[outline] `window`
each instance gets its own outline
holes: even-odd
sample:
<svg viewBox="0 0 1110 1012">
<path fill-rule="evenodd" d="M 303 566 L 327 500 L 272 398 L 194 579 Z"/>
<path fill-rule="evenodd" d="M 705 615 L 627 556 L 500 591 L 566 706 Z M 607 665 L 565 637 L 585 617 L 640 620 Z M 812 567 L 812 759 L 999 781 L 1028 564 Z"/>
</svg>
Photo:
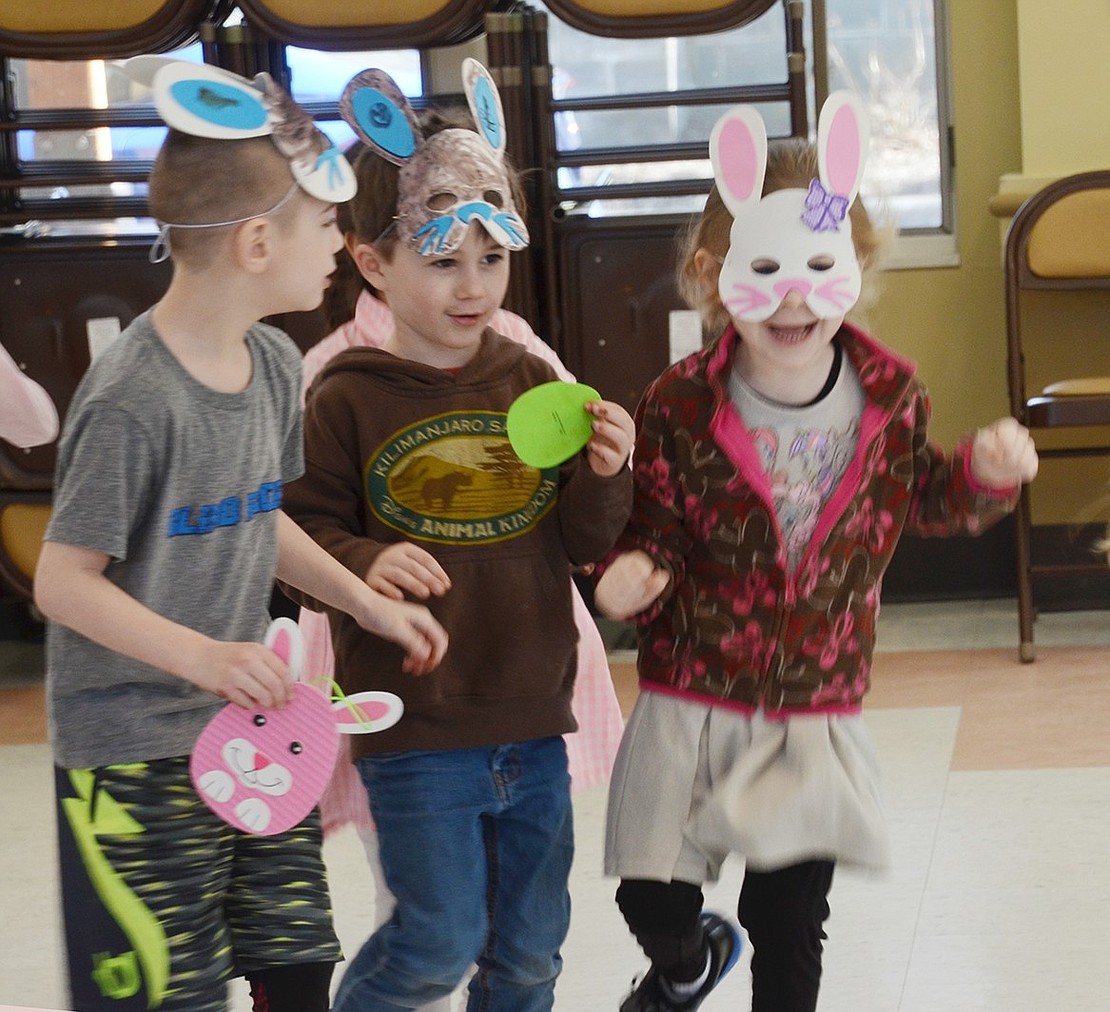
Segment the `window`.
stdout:
<svg viewBox="0 0 1110 1012">
<path fill-rule="evenodd" d="M 689 213 L 700 209 L 712 178 L 704 151 L 710 129 L 724 108 L 741 100 L 758 106 L 773 137 L 791 133 L 790 106 L 779 94 L 777 101 L 760 100 L 760 90 L 788 81 L 789 22 L 779 4 L 744 28 L 712 35 L 654 39 L 611 39 L 579 32 L 549 14 L 548 27 L 559 159 L 558 186 L 566 212 L 603 216 L 622 214 Z M 808 108 L 814 109 L 815 80 L 823 90 L 851 87 L 866 100 L 871 118 L 872 142 L 863 196 L 870 207 L 894 221 L 900 231 L 892 266 L 955 263 L 954 218 L 950 156 L 945 0 L 816 0 L 806 6 Z M 657 96 L 651 107 L 619 107 L 619 96 Z M 653 193 L 630 194 L 630 184 L 656 187 Z M 619 155 L 622 149 L 629 160 L 603 160 L 604 153 Z"/>
<path fill-rule="evenodd" d="M 555 114 L 555 133 L 561 156 L 558 180 L 565 210 L 599 216 L 623 214 L 692 213 L 700 209 L 712 175 L 704 144 L 715 121 L 725 109 L 741 100 L 745 89 L 777 90 L 776 100 L 755 101 L 774 135 L 788 135 L 792 130 L 787 102 L 787 29 L 782 6 L 776 5 L 748 26 L 731 32 L 675 38 L 611 39 L 575 30 L 548 12 L 548 28 L 554 99 L 565 108 Z M 657 193 L 641 196 L 635 192 L 655 186 Z M 606 151 L 614 157 L 608 162 L 601 160 Z"/>
<path fill-rule="evenodd" d="M 870 114 L 872 141 L 863 195 L 870 208 L 889 215 L 900 229 L 900 240 L 894 252 L 894 266 L 955 263 L 953 182 L 952 178 L 945 0 L 826 0 L 813 6 L 817 18 L 824 7 L 827 79 L 829 88 L 850 87 L 864 98 Z"/>
<path fill-rule="evenodd" d="M 0 90 L 0 120 L 12 125 L 0 134 L 0 229 L 33 236 L 87 233 L 110 236 L 157 231 L 146 213 L 147 176 L 167 131 L 150 100 L 149 90 L 134 83 L 122 70 L 123 61 L 101 60 L 48 61 L 13 59 L 0 61 L 0 71 L 5 71 L 10 87 Z M 322 129 L 342 148 L 355 138 L 338 116 L 337 99 L 344 84 L 356 72 L 371 65 L 385 68 L 412 98 L 423 93 L 419 52 L 414 50 L 344 53 L 325 53 L 288 46 L 285 52 L 294 96 L 317 116 Z M 203 61 L 202 45 L 197 43 L 167 55 L 195 62 Z"/>
<path fill-rule="evenodd" d="M 326 52 L 289 46 L 285 52 L 290 71 L 291 89 L 294 98 L 319 116 L 318 125 L 340 149 L 344 149 L 356 139 L 353 131 L 335 113 L 339 96 L 347 82 L 358 72 L 369 67 L 379 68 L 390 74 L 408 98 L 417 98 L 423 95 L 423 79 L 419 51 L 413 49 L 364 52 Z"/>
<path fill-rule="evenodd" d="M 0 189 L 0 224 L 16 224 L 21 231 L 39 234 L 49 230 L 81 230 L 76 221 L 83 218 L 115 219 L 108 232 L 149 231 L 152 226 L 138 219 L 145 206 L 146 176 L 166 131 L 150 105 L 148 96 L 120 70 L 120 61 L 102 60 L 52 61 L 13 59 L 4 62 L 10 84 L 6 94 L 11 107 L 5 117 L 17 127 L 0 150 L 0 177 L 9 177 L 16 184 Z M 201 48 L 198 43 L 174 54 L 180 58 L 200 62 Z"/>
</svg>

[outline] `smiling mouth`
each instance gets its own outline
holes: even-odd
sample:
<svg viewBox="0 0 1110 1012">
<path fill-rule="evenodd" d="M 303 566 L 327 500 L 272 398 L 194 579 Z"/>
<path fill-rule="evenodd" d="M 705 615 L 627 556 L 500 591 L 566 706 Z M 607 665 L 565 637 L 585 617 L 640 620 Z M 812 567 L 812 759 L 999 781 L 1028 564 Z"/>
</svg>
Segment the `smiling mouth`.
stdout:
<svg viewBox="0 0 1110 1012">
<path fill-rule="evenodd" d="M 802 326 L 789 327 L 773 326 L 769 328 L 776 340 L 788 344 L 796 344 L 804 342 L 814 330 L 816 324 L 812 323 Z"/>
</svg>

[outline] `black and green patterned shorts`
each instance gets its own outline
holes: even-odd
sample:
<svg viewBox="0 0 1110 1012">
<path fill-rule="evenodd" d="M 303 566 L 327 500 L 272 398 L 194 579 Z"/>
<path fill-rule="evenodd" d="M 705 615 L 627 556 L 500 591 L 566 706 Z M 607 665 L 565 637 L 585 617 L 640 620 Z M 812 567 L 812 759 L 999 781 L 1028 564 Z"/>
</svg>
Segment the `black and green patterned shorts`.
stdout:
<svg viewBox="0 0 1110 1012">
<path fill-rule="evenodd" d="M 271 966 L 338 961 L 342 958 L 332 922 L 331 904 L 321 852 L 322 836 L 318 811 L 288 832 L 266 837 L 243 834 L 218 818 L 198 796 L 189 776 L 188 756 L 89 769 L 55 769 L 62 900 L 73 1007 L 84 1012 L 128 1012 L 151 1009 L 225 1012 L 227 979 Z"/>
</svg>

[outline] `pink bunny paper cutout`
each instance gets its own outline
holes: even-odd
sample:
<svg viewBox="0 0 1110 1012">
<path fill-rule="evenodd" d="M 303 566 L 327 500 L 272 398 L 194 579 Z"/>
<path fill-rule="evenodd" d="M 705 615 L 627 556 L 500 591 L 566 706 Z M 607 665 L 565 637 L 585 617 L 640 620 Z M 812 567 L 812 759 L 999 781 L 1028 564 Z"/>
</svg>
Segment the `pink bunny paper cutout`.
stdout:
<svg viewBox="0 0 1110 1012">
<path fill-rule="evenodd" d="M 340 735 L 384 730 L 398 721 L 404 711 L 400 698 L 389 692 L 366 692 L 332 702 L 318 687 L 299 680 L 304 662 L 304 645 L 299 626 L 288 618 L 278 618 L 270 625 L 264 642 L 287 663 L 295 680 L 293 701 L 281 709 L 245 708 L 230 703 L 215 715 L 198 738 L 190 760 L 190 773 L 199 795 L 219 817 L 243 832 L 268 836 L 288 830 L 303 820 L 319 801 L 331 777 L 339 751 Z"/>
<path fill-rule="evenodd" d="M 245 708 L 229 703 L 212 719 L 200 735 L 191 756 L 190 772 L 201 798 L 217 815 L 243 832 L 270 836 L 287 830 L 304 819 L 319 800 L 334 768 L 340 740 L 329 698 L 315 686 L 296 681 L 293 701 L 281 709 Z M 303 659 L 303 645 L 297 625 L 287 619 L 278 619 L 270 626 L 265 641 L 297 674 Z"/>
</svg>

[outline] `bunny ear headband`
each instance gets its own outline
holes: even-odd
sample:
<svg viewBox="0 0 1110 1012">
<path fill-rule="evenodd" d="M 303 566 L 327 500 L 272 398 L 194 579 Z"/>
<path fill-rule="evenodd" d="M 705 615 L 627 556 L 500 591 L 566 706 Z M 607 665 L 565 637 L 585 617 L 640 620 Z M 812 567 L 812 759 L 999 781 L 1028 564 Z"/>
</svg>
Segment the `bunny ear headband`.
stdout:
<svg viewBox="0 0 1110 1012">
<path fill-rule="evenodd" d="M 443 130 L 426 139 L 422 134 L 414 110 L 392 78 L 378 68 L 361 71 L 346 86 L 339 101 L 340 113 L 364 143 L 382 157 L 400 167 L 395 225 L 402 241 L 425 256 L 450 254 L 462 244 L 471 221 L 478 221 L 499 245 L 513 251 L 528 246 L 528 231 L 516 209 L 504 161 L 505 145 L 504 115 L 497 88 L 485 66 L 470 57 L 463 62 L 463 85 L 477 130 L 456 128 Z"/>
<path fill-rule="evenodd" d="M 269 135 L 279 152 L 288 160 L 296 185 L 311 196 L 330 204 L 349 200 L 356 192 L 354 172 L 344 156 L 322 133 L 305 110 L 267 74 L 261 72 L 251 81 L 213 66 L 154 56 L 139 56 L 125 62 L 124 69 L 130 78 L 151 88 L 157 110 L 169 127 L 196 136 L 230 141 Z M 271 213 L 292 196 L 295 187 L 274 207 L 238 220 L 197 225 L 164 224 L 163 242 L 166 228 L 211 227 L 233 224 Z"/>
<path fill-rule="evenodd" d="M 808 189 L 785 189 L 761 196 L 767 160 L 767 132 L 761 116 L 750 106 L 738 106 L 723 114 L 710 135 L 710 154 L 716 182 L 723 201 L 733 216 L 729 251 L 722 266 L 718 286 L 723 303 L 733 318 L 756 323 L 771 317 L 790 290 L 800 291 L 812 313 L 824 320 L 844 315 L 858 299 L 863 281 L 852 238 L 849 209 L 859 189 L 868 150 L 869 130 L 861 101 L 851 92 L 839 91 L 829 95 L 819 115 L 817 140 L 819 178 L 811 180 Z"/>
</svg>

